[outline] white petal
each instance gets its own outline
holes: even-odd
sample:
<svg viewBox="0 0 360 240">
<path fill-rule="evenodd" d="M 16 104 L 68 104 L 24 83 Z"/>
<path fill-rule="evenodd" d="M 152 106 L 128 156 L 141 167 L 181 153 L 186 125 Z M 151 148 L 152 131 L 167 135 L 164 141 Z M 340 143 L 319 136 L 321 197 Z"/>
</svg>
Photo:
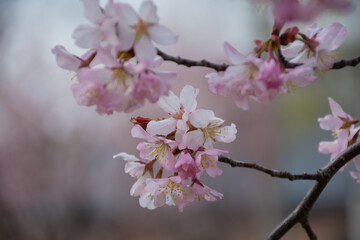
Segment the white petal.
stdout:
<svg viewBox="0 0 360 240">
<path fill-rule="evenodd" d="M 202 109 L 198 109 L 189 115 L 189 120 L 192 125 L 197 128 L 204 128 L 208 126 L 210 122 L 214 119 L 215 116 L 213 111 L 209 110 Z"/>
<path fill-rule="evenodd" d="M 142 194 L 139 199 L 139 203 L 141 207 L 146 208 L 150 210 L 152 210 L 156 208 L 156 206 L 154 204 L 154 197 L 149 193 L 144 193 L 146 194 Z"/>
<path fill-rule="evenodd" d="M 180 102 L 181 104 L 184 108 L 185 112 L 191 112 L 195 110 L 197 106 L 197 103 L 196 98 L 199 92 L 199 90 L 197 87 L 196 90 L 193 86 L 189 85 L 186 85 L 182 90 L 180 94 Z"/>
<path fill-rule="evenodd" d="M 168 45 L 176 43 L 178 39 L 178 36 L 174 34 L 167 28 L 161 25 L 158 25 L 158 24 L 148 28 L 148 33 L 150 34 L 150 38 L 155 42 L 162 45 Z"/>
<path fill-rule="evenodd" d="M 196 150 L 200 147 L 203 146 L 205 140 L 204 137 L 204 133 L 200 130 L 196 130 L 186 133 L 183 137 L 183 142 L 181 143 L 181 147 L 179 144 L 179 149 L 190 148 L 188 149 Z"/>
<path fill-rule="evenodd" d="M 136 31 L 127 25 L 123 23 L 119 22 L 118 26 L 119 38 L 119 50 L 128 50 L 133 47 L 135 41 Z"/>
<path fill-rule="evenodd" d="M 119 157 L 126 161 L 136 161 L 140 160 L 135 156 L 130 154 L 128 154 L 124 152 L 121 152 L 113 156 L 114 159 Z"/>
<path fill-rule="evenodd" d="M 160 98 L 157 103 L 159 107 L 163 109 L 163 110 L 171 115 L 173 115 L 177 114 L 180 109 L 180 101 L 178 97 L 171 91 L 169 91 L 169 95 L 160 97 Z"/>
<path fill-rule="evenodd" d="M 142 35 L 139 40 L 135 42 L 134 47 L 135 54 L 138 60 L 141 61 L 152 61 L 156 55 L 156 50 L 151 41 L 147 36 L 143 35 Z"/>
<path fill-rule="evenodd" d="M 300 41 L 296 41 L 292 43 L 291 43 L 288 47 L 281 49 L 281 51 L 284 57 L 288 58 L 292 58 L 296 57 L 299 53 L 299 51 L 303 48 L 304 44 Z"/>
<path fill-rule="evenodd" d="M 143 1 L 141 5 L 139 10 L 139 14 L 141 18 L 147 22 L 152 23 L 156 23 L 160 20 L 159 19 L 156 13 L 157 12 L 157 8 L 156 7 L 152 1 Z"/>
<path fill-rule="evenodd" d="M 177 124 L 177 120 L 173 118 L 169 118 L 164 120 L 159 121 L 155 121 L 153 120 L 148 123 L 146 130 L 149 134 L 153 136 L 157 135 L 161 135 L 165 136 L 174 131 L 175 131 L 176 126 Z"/>
<path fill-rule="evenodd" d="M 82 0 L 82 1 L 84 5 L 84 14 L 87 19 L 94 23 L 99 23 L 104 17 L 104 16 L 101 9 L 99 4 L 99 0 Z"/>
<path fill-rule="evenodd" d="M 229 143 L 235 140 L 236 139 L 236 135 L 237 131 L 235 124 L 232 123 L 230 126 L 225 126 L 218 129 L 214 135 L 214 138 L 217 140 L 215 141 Z"/>
<path fill-rule="evenodd" d="M 130 26 L 133 26 L 137 24 L 139 19 L 138 20 L 138 15 L 134 9 L 128 4 L 122 3 L 118 3 L 120 7 L 119 10 L 119 22 L 122 22 Z"/>
<path fill-rule="evenodd" d="M 74 31 L 72 35 L 72 36 L 75 40 L 76 45 L 77 45 L 82 48 L 91 48 L 95 46 L 101 41 L 102 37 L 102 35 L 100 29 L 96 27 L 93 27 L 89 25 L 79 25 Z"/>
</svg>

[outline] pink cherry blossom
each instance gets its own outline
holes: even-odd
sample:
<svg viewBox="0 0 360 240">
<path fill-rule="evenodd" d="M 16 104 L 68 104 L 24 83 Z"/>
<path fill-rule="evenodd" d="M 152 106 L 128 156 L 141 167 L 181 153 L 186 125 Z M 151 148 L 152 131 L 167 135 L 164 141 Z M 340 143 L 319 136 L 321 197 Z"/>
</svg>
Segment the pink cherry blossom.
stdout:
<svg viewBox="0 0 360 240">
<path fill-rule="evenodd" d="M 257 80 L 263 84 L 257 86 L 263 86 L 263 91 L 255 97 L 260 100 L 260 101 L 265 102 L 273 99 L 275 95 L 286 92 L 286 89 L 283 88 L 284 80 L 283 76 L 281 74 L 280 65 L 273 59 L 267 59 L 261 66 L 258 75 Z"/>
<path fill-rule="evenodd" d="M 351 116 L 344 112 L 340 105 L 331 98 L 329 98 L 329 103 L 332 114 L 329 114 L 322 118 L 318 119 L 321 128 L 325 130 L 331 130 L 335 136 L 335 140 L 331 142 L 327 141 L 323 141 L 319 143 L 319 152 L 326 154 L 331 154 L 331 160 L 332 160 L 349 146 L 355 135 L 358 134 L 358 128 L 355 128 L 353 124 L 356 123 Z"/>
<path fill-rule="evenodd" d="M 351 116 L 344 112 L 341 106 L 331 98 L 328 98 L 331 112 L 331 114 L 327 114 L 325 117 L 321 118 L 318 119 L 321 128 L 325 130 L 337 131 L 345 124 L 344 120 L 352 121 L 353 120 Z"/>
<path fill-rule="evenodd" d="M 198 151 L 196 154 L 196 163 L 200 171 L 198 174 L 198 178 L 202 175 L 205 170 L 209 176 L 213 178 L 222 174 L 222 170 L 217 166 L 218 158 L 219 155 L 229 152 L 217 149 L 206 149 L 203 151 Z"/>
<path fill-rule="evenodd" d="M 180 155 L 178 156 L 177 161 L 175 167 L 180 177 L 183 179 L 191 178 L 192 179 L 196 178 L 196 173 L 198 172 L 198 168 L 193 158 L 190 154 L 183 151 L 182 151 Z"/>
<path fill-rule="evenodd" d="M 174 141 L 166 139 L 162 137 L 156 137 L 152 136 L 148 133 L 139 125 L 135 125 L 131 131 L 132 136 L 138 138 L 144 139 L 149 142 L 142 142 L 138 144 L 137 148 L 140 152 L 140 157 L 144 159 L 151 160 L 157 159 L 162 167 L 168 170 L 173 171 L 175 168 L 175 158 L 172 153 L 172 149 L 178 144 Z"/>
<path fill-rule="evenodd" d="M 224 73 L 211 73 L 206 75 L 208 82 L 210 91 L 221 96 L 230 96 L 238 107 L 244 110 L 248 110 L 248 104 L 250 100 L 260 101 L 257 96 L 263 95 L 265 88 L 262 82 L 257 81 L 258 74 L 264 61 L 251 54 L 244 56 L 229 44 L 230 43 L 224 42 L 224 50 L 227 58 L 232 65 L 226 69 Z"/>
<path fill-rule="evenodd" d="M 99 45 L 116 47 L 119 42 L 116 32 L 117 20 L 116 11 L 119 7 L 119 5 L 109 0 L 105 8 L 101 8 L 99 4 L 99 0 L 83 0 L 84 8 L 84 14 L 87 19 L 92 23 L 90 24 L 84 24 L 80 25 L 74 30 L 73 35 L 75 42 L 79 47 L 84 48 L 95 48 Z"/>
<path fill-rule="evenodd" d="M 206 148 L 212 148 L 215 142 L 223 142 L 227 143 L 231 142 L 235 140 L 237 131 L 236 127 L 233 123 L 229 126 L 223 126 L 224 120 L 219 118 L 215 117 L 214 112 L 210 110 L 198 109 L 189 115 L 189 122 L 197 129 L 192 131 L 187 132 L 184 136 L 184 143 L 181 149 L 186 147 L 190 149 L 195 150 L 202 146 Z"/>
<path fill-rule="evenodd" d="M 157 103 L 160 108 L 161 108 L 171 116 L 170 118 L 158 121 L 150 121 L 147 127 L 147 131 L 152 135 L 158 134 L 167 136 L 166 135 L 174 131 L 177 129 L 176 135 L 176 139 L 179 141 L 188 129 L 187 120 L 190 113 L 196 109 L 197 103 L 196 98 L 200 90 L 188 85 L 186 85 L 182 90 L 180 94 L 180 98 L 175 95 L 171 90 L 168 96 L 162 96 Z"/>
<path fill-rule="evenodd" d="M 122 152 L 113 156 L 113 158 L 117 158 L 119 157 L 123 159 L 124 161 L 128 161 L 127 162 L 125 165 L 125 172 L 129 174 L 130 176 L 135 177 L 139 177 L 143 175 L 144 174 L 145 166 L 146 162 L 139 160 L 136 156 L 128 154 L 124 152 Z"/>
<path fill-rule="evenodd" d="M 138 101 L 142 103 L 146 97 L 150 101 L 148 102 L 154 103 L 159 100 L 160 96 L 167 95 L 170 89 L 170 85 L 167 79 L 174 79 L 176 76 L 176 74 L 171 72 L 167 73 L 160 73 L 164 76 L 160 77 L 158 76 L 156 71 L 146 70 L 139 74 L 138 78 L 133 91 L 132 96 Z M 166 74 L 166 78 L 164 78 L 165 74 Z"/>
<path fill-rule="evenodd" d="M 223 198 L 223 194 L 220 193 L 202 184 L 200 184 L 197 182 L 195 182 L 192 186 L 192 190 L 194 195 L 200 196 L 204 198 L 205 200 L 210 201 L 214 201 L 218 200 L 215 198 L 217 197 L 221 199 Z"/>
<path fill-rule="evenodd" d="M 152 1 L 143 1 L 141 5 L 138 13 L 129 5 L 123 3 L 119 9 L 119 19 L 118 26 L 120 42 L 122 43 L 122 50 L 127 50 L 133 47 L 136 55 L 139 60 L 145 60 L 152 61 L 156 54 L 156 50 L 152 42 L 153 41 L 162 45 L 167 45 L 175 43 L 177 40 L 177 36 L 172 33 L 169 29 L 159 24 L 158 25 L 159 19 L 157 15 L 157 9 Z"/>
<path fill-rule="evenodd" d="M 170 206 L 175 205 L 177 206 L 179 211 L 182 212 L 185 206 L 188 206 L 194 199 L 191 189 L 182 183 L 182 179 L 178 176 L 173 177 L 158 179 L 148 179 L 146 185 L 145 190 L 152 196 L 154 200 L 154 204 L 156 207 L 160 207 L 166 204 Z"/>
</svg>

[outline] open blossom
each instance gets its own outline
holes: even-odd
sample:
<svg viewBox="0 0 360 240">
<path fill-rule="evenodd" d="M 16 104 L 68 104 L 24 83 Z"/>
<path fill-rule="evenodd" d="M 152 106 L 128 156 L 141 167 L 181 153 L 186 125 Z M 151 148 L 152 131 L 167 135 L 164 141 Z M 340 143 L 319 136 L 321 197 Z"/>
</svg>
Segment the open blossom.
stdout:
<svg viewBox="0 0 360 240">
<path fill-rule="evenodd" d="M 175 158 L 172 153 L 172 149 L 178 144 L 174 141 L 161 137 L 156 137 L 152 136 L 148 133 L 139 125 L 135 125 L 131 131 L 133 137 L 140 138 L 147 140 L 147 142 L 143 142 L 138 145 L 137 148 L 140 152 L 140 157 L 149 160 L 157 159 L 162 167 L 169 170 L 174 170 L 175 166 Z"/>
<path fill-rule="evenodd" d="M 89 106 L 95 105 L 98 114 L 110 114 L 114 112 L 131 112 L 145 104 L 145 99 L 154 104 L 162 96 L 168 95 L 170 87 L 170 81 L 176 78 L 176 73 L 156 70 L 163 62 L 162 58 L 156 55 L 156 50 L 151 41 L 165 45 L 175 43 L 177 38 L 167 28 L 158 24 L 159 20 L 154 3 L 150 1 L 143 1 L 138 14 L 130 5 L 123 3 L 118 3 L 112 0 L 108 0 L 105 7 L 101 7 L 98 0 L 83 0 L 84 15 L 91 23 L 78 26 L 74 31 L 73 36 L 77 45 L 88 50 L 83 56 L 79 57 L 70 53 L 61 45 L 56 46 L 51 50 L 56 57 L 57 63 L 61 68 L 75 72 L 77 81 L 71 88 L 78 105 Z"/>
<path fill-rule="evenodd" d="M 143 1 L 141 5 L 138 13 L 129 5 L 123 3 L 119 9 L 119 19 L 118 26 L 120 42 L 122 45 L 123 50 L 134 49 L 135 54 L 139 60 L 145 60 L 152 61 L 156 54 L 156 50 L 152 42 L 153 41 L 162 45 L 167 45 L 176 43 L 178 37 L 172 33 L 169 29 L 159 24 L 159 19 L 157 15 L 157 9 L 152 1 Z"/>
<path fill-rule="evenodd" d="M 128 161 L 124 170 L 137 179 L 130 191 L 131 196 L 138 196 L 140 205 L 145 208 L 152 209 L 166 205 L 176 205 L 180 212 L 195 199 L 201 197 L 208 201 L 214 201 L 218 198 L 223 198 L 222 194 L 204 185 L 200 179 L 205 171 L 209 176 L 214 177 L 221 175 L 222 171 L 217 165 L 218 156 L 228 152 L 212 147 L 217 142 L 231 142 L 235 140 L 237 130 L 235 125 L 223 126 L 224 120 L 217 118 L 211 110 L 197 109 L 196 97 L 200 91 L 187 84 L 182 90 L 178 98 L 172 91 L 169 96 L 161 97 L 157 104 L 171 116 L 166 119 L 154 119 L 139 117 L 133 118 L 132 122 L 136 125 L 130 130 L 133 137 L 145 140 L 137 145 L 141 161 L 122 153 L 117 155 Z M 165 170 L 167 177 L 163 177 Z"/>
<path fill-rule="evenodd" d="M 202 175 L 205 170 L 209 176 L 213 178 L 222 174 L 222 170 L 217 166 L 218 158 L 218 156 L 222 154 L 227 153 L 227 151 L 216 149 L 212 148 L 214 149 L 204 149 L 204 151 L 198 151 L 196 155 L 196 163 L 198 167 L 200 170 L 198 173 L 198 178 Z"/>
<path fill-rule="evenodd" d="M 166 204 L 171 206 L 176 205 L 181 213 L 184 207 L 189 205 L 194 199 L 193 195 L 190 188 L 182 183 L 183 181 L 180 176 L 176 176 L 172 177 L 159 179 L 147 179 L 146 191 L 152 195 L 154 199 L 154 204 L 156 207 L 160 207 Z"/>
<path fill-rule="evenodd" d="M 332 113 L 327 115 L 323 118 L 319 118 L 318 120 L 322 129 L 332 131 L 335 137 L 334 141 L 331 142 L 327 141 L 323 141 L 319 143 L 319 152 L 326 154 L 331 154 L 331 160 L 332 160 L 354 142 L 354 137 L 356 142 L 358 132 L 358 128 L 353 127 L 355 126 L 353 125 L 359 121 L 353 119 L 351 116 L 344 112 L 340 105 L 331 98 L 329 98 L 329 102 L 330 108 Z"/>
<path fill-rule="evenodd" d="M 235 103 L 237 107 L 243 110 L 247 110 L 250 101 L 267 102 L 273 100 L 276 95 L 288 92 L 289 88 L 293 86 L 298 87 L 304 87 L 312 83 L 315 79 L 313 66 L 309 64 L 315 61 L 313 60 L 293 69 L 286 69 L 282 67 L 280 62 L 272 56 L 270 52 L 267 60 L 263 60 L 251 53 L 246 56 L 243 55 L 228 43 L 224 42 L 224 49 L 226 57 L 231 64 L 223 73 L 211 73 L 206 75 L 208 82 L 210 91 L 221 96 L 230 96 Z"/>
<path fill-rule="evenodd" d="M 229 143 L 235 140 L 237 131 L 234 123 L 229 126 L 223 126 L 224 120 L 219 118 L 215 117 L 214 112 L 210 110 L 199 109 L 190 114 L 189 118 L 189 122 L 197 129 L 192 131 L 187 132 L 184 136 L 184 140 L 182 146 L 179 148 L 188 148 L 196 151 L 199 147 L 203 146 L 206 148 L 212 148 L 215 142 L 224 142 Z"/>
<path fill-rule="evenodd" d="M 311 24 L 306 27 L 305 32 L 307 37 L 309 38 L 306 44 L 302 42 L 298 41 L 293 42 L 289 47 L 283 49 L 283 55 L 288 58 L 292 58 L 289 62 L 298 63 L 306 63 L 312 60 L 313 66 L 317 68 L 320 71 L 325 71 L 331 68 L 334 63 L 334 59 L 336 55 L 334 51 L 343 43 L 346 37 L 347 33 L 346 28 L 342 24 L 338 23 L 334 23 L 324 28 L 320 28 L 315 24 Z"/>
<path fill-rule="evenodd" d="M 264 88 L 262 87 L 260 82 L 256 81 L 259 71 L 263 61 L 252 54 L 245 56 L 232 47 L 229 43 L 225 42 L 224 47 L 225 54 L 227 58 L 232 65 L 226 69 L 224 73 L 211 73 L 206 75 L 208 82 L 210 91 L 221 96 L 230 96 L 238 107 L 244 110 L 248 110 L 248 104 L 250 100 L 257 100 L 256 96 L 262 93 Z"/>
<path fill-rule="evenodd" d="M 170 115 L 170 118 L 158 121 L 150 121 L 146 129 L 149 133 L 153 135 L 158 134 L 166 136 L 168 134 L 176 130 L 176 134 L 175 139 L 179 140 L 185 133 L 188 129 L 187 121 L 189 114 L 195 110 L 197 105 L 196 98 L 200 90 L 188 85 L 186 85 L 182 90 L 179 97 L 175 95 L 171 90 L 168 96 L 162 96 L 157 103 L 160 108 Z"/>
</svg>

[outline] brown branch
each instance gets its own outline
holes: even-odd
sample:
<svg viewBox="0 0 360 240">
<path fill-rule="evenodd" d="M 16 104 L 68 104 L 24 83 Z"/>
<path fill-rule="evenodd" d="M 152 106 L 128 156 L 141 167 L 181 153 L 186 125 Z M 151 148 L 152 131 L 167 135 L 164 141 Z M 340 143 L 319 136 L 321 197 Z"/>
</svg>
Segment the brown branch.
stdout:
<svg viewBox="0 0 360 240">
<path fill-rule="evenodd" d="M 239 161 L 233 160 L 225 156 L 219 156 L 218 161 L 229 164 L 233 167 L 238 167 L 254 169 L 260 171 L 269 175 L 273 177 L 282 178 L 283 178 L 287 179 L 291 181 L 296 180 L 320 180 L 322 177 L 322 175 L 318 173 L 314 174 L 302 173 L 304 174 L 292 174 L 289 172 L 270 169 L 267 168 L 259 164 L 255 163 L 250 163 Z"/>
<path fill-rule="evenodd" d="M 308 221 L 308 218 L 307 217 L 302 220 L 301 219 L 301 224 L 308 236 L 310 240 L 317 240 L 317 236 L 316 235 L 312 229 Z"/>
<path fill-rule="evenodd" d="M 355 67 L 356 66 L 360 63 L 360 56 L 359 56 L 352 59 L 345 60 L 341 60 L 337 62 L 336 61 L 330 69 L 340 69 L 349 66 Z M 278 52 L 279 54 L 280 60 L 283 64 L 285 68 L 295 68 L 298 66 L 303 65 L 300 63 L 292 63 L 286 60 L 284 56 L 283 56 L 281 51 L 280 48 Z"/>
<path fill-rule="evenodd" d="M 175 57 L 165 53 L 158 49 L 157 50 L 157 54 L 162 57 L 165 61 L 171 61 L 176 63 L 179 65 L 183 65 L 189 67 L 194 67 L 194 66 L 211 68 L 218 72 L 220 71 L 224 71 L 231 65 L 225 64 L 216 64 L 208 61 L 204 59 L 199 61 L 192 60 L 183 58 L 179 56 Z M 331 69 L 340 69 L 349 66 L 355 67 L 356 66 L 360 63 L 360 56 L 357 57 L 352 59 L 345 60 L 341 60 L 337 62 L 334 63 Z M 280 49 L 279 48 L 279 53 L 280 59 L 283 64 L 285 68 L 294 68 L 303 64 L 299 63 L 292 63 L 286 60 L 282 54 Z"/>
<path fill-rule="evenodd" d="M 210 61 L 204 60 L 198 61 L 186 59 L 179 56 L 177 57 L 172 56 L 165 53 L 157 49 L 157 54 L 167 61 L 171 61 L 176 63 L 179 65 L 183 65 L 189 67 L 197 66 L 201 67 L 205 67 L 214 69 L 216 71 L 225 71 L 226 69 L 229 65 L 225 64 L 221 64 L 221 65 L 209 62 Z"/>
<path fill-rule="evenodd" d="M 314 184 L 309 190 L 303 199 L 293 211 L 272 231 L 268 237 L 269 240 L 279 239 L 293 227 L 297 223 L 304 221 L 304 218 L 306 218 L 320 195 L 331 179 L 339 170 L 341 168 L 355 157 L 360 154 L 360 142 L 358 142 L 349 147 L 345 150 L 331 162 L 323 168 L 318 171 L 318 173 L 322 177 L 314 183 Z"/>
</svg>

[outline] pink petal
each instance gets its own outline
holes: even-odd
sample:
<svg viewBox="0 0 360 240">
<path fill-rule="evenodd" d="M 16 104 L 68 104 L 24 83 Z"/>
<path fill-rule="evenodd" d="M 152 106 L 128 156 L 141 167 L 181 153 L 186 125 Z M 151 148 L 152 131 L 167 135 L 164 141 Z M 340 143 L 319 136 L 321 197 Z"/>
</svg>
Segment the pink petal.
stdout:
<svg viewBox="0 0 360 240">
<path fill-rule="evenodd" d="M 322 118 L 318 118 L 318 122 L 320 123 L 320 128 L 324 129 L 325 130 L 329 130 L 334 131 L 338 129 L 342 126 L 343 122 L 338 118 L 333 116 L 334 115 L 329 114 Z"/>
<path fill-rule="evenodd" d="M 149 133 L 147 133 L 140 125 L 136 125 L 131 129 L 131 133 L 132 137 L 137 138 L 139 138 L 147 140 L 151 142 L 154 142 L 155 138 L 151 137 Z"/>
<path fill-rule="evenodd" d="M 331 98 L 330 97 L 328 98 L 331 111 L 333 115 L 333 116 L 338 117 L 342 117 L 346 118 L 347 116 L 347 115 L 343 110 L 341 106 Z"/>
<path fill-rule="evenodd" d="M 228 60 L 233 64 L 239 65 L 243 63 L 247 60 L 246 59 L 244 55 L 243 55 L 234 48 L 230 43 L 226 42 L 224 42 L 224 48 L 225 54 Z"/>
<path fill-rule="evenodd" d="M 330 51 L 332 51 L 338 48 L 344 41 L 347 35 L 347 31 L 345 27 L 342 24 L 335 22 L 325 28 L 321 31 L 320 32 L 316 40 L 320 41 L 319 49 L 326 49 Z"/>
<path fill-rule="evenodd" d="M 56 55 L 56 61 L 58 66 L 64 69 L 69 70 L 76 72 L 81 64 L 82 64 L 82 60 L 74 55 L 73 55 L 66 50 L 63 46 L 57 45 L 52 49 L 52 53 Z"/>
</svg>

